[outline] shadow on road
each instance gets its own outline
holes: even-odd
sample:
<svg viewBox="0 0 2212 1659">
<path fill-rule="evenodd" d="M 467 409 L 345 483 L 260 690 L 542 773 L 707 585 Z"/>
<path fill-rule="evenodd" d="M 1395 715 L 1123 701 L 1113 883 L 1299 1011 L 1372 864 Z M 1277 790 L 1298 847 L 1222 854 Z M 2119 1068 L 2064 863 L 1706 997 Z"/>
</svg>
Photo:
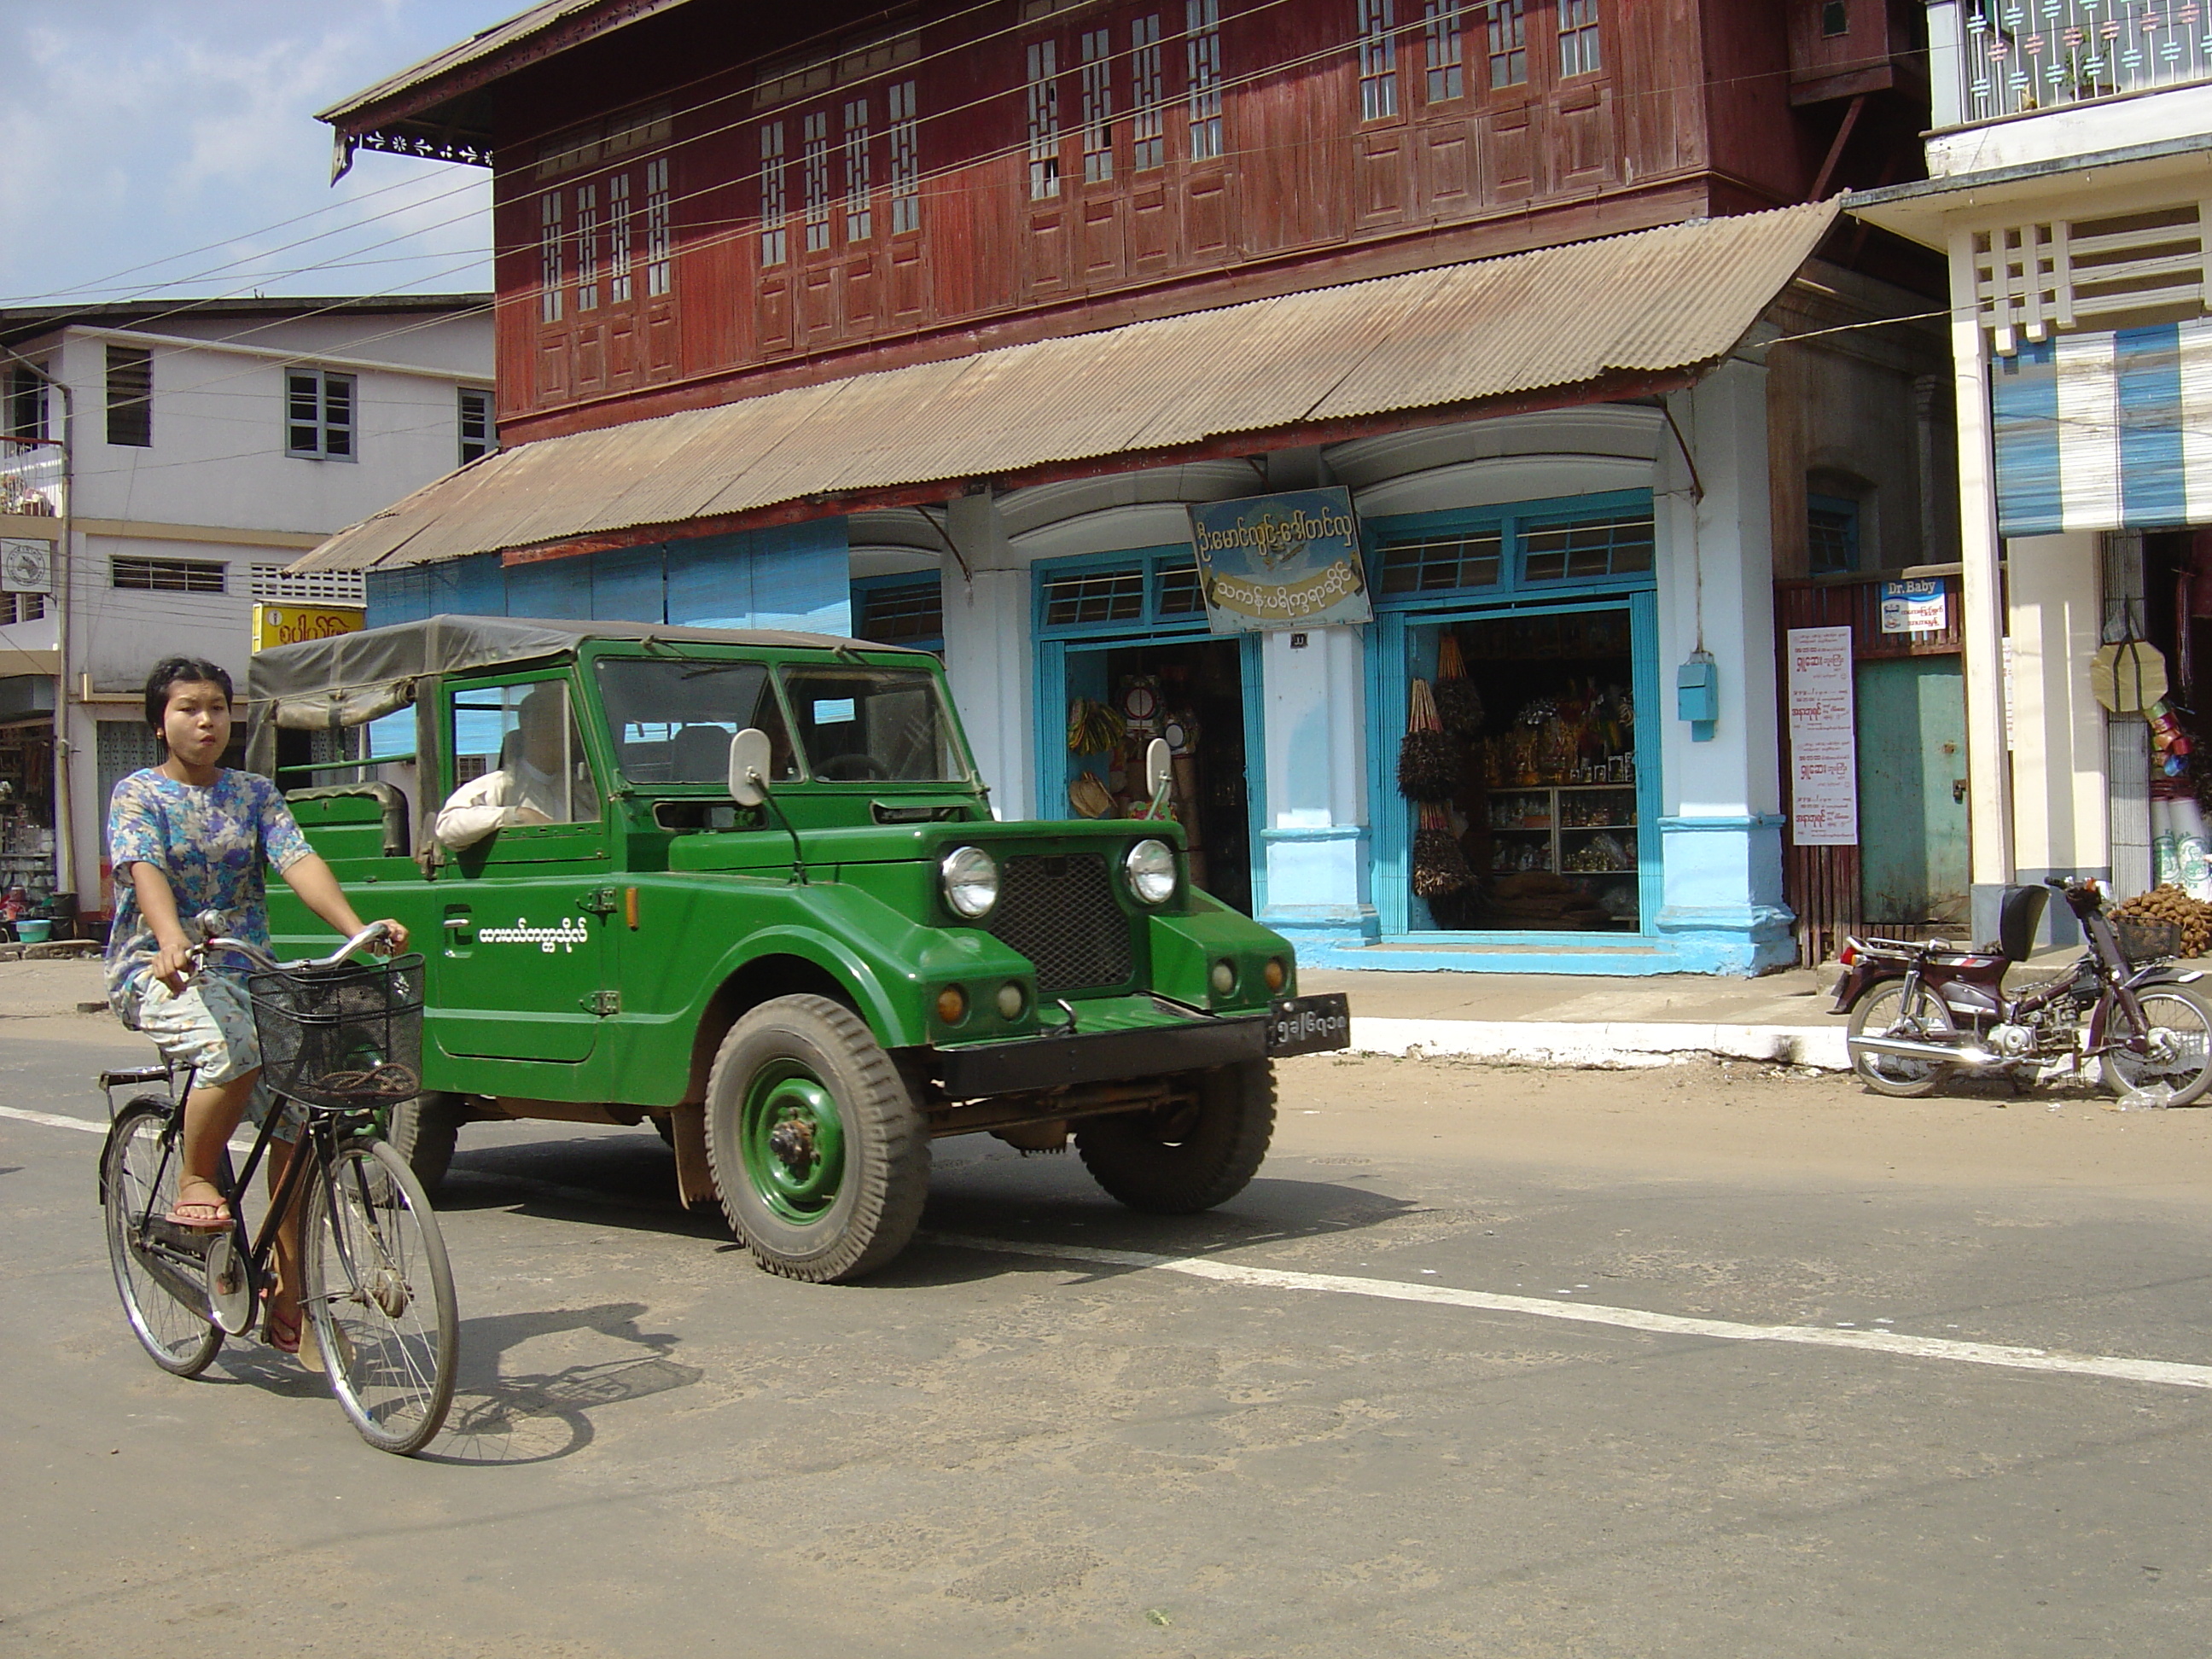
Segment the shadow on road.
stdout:
<svg viewBox="0 0 2212 1659">
<path fill-rule="evenodd" d="M 617 1303 L 582 1309 L 562 1309 L 463 1319 L 461 1331 L 462 1372 L 445 1431 L 421 1461 L 471 1465 L 537 1464 L 570 1455 L 592 1443 L 593 1411 L 695 1384 L 705 1373 L 669 1358 L 678 1340 L 672 1334 L 643 1332 L 636 1322 L 648 1310 L 641 1303 Z M 634 1353 L 547 1372 L 501 1374 L 502 1355 L 538 1338 L 587 1330 L 635 1348 Z"/>
</svg>

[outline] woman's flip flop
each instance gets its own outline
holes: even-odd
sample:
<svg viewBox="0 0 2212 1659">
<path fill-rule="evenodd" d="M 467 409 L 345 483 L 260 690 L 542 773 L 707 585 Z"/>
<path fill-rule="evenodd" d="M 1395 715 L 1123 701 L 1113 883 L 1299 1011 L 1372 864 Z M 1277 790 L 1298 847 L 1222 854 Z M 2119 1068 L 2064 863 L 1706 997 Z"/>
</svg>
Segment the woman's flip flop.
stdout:
<svg viewBox="0 0 2212 1659">
<path fill-rule="evenodd" d="M 178 1200 L 165 1218 L 170 1224 L 189 1231 L 217 1232 L 229 1230 L 234 1219 L 225 1200 Z"/>
</svg>

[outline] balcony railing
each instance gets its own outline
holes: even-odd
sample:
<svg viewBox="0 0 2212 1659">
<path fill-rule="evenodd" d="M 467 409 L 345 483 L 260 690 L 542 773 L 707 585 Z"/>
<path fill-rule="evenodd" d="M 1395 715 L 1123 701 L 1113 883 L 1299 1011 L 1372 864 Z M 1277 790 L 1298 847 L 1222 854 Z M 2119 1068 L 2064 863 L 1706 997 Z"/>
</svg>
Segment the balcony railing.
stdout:
<svg viewBox="0 0 2212 1659">
<path fill-rule="evenodd" d="M 59 516 L 64 510 L 64 468 L 61 445 L 0 436 L 0 514 L 20 514 L 33 516 Z"/>
<path fill-rule="evenodd" d="M 1957 0 L 1963 123 L 1975 123 L 2212 77 L 2212 0 Z"/>
</svg>

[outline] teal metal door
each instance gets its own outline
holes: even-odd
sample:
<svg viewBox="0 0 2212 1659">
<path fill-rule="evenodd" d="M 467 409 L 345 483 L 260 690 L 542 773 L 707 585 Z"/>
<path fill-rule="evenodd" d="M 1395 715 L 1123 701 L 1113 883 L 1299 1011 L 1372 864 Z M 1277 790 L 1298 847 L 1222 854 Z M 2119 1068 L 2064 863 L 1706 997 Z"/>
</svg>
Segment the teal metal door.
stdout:
<svg viewBox="0 0 2212 1659">
<path fill-rule="evenodd" d="M 1962 660 L 1955 655 L 1862 660 L 1856 675 L 1862 919 L 1869 928 L 1957 927 L 1967 924 L 1968 865 Z"/>
</svg>

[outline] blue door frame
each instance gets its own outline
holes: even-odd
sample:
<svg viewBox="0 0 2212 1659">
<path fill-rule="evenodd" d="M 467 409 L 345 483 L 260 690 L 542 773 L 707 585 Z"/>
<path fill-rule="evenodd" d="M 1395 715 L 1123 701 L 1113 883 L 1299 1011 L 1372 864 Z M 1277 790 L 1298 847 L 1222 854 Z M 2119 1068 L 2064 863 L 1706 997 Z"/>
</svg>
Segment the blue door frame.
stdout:
<svg viewBox="0 0 2212 1659">
<path fill-rule="evenodd" d="M 1073 773 L 1066 741 L 1066 712 L 1071 695 L 1103 696 L 1104 653 L 1114 649 L 1191 642 L 1222 637 L 1211 633 L 1204 614 L 1167 616 L 1159 613 L 1160 572 L 1186 570 L 1194 562 L 1188 545 L 1042 561 L 1033 567 L 1033 629 L 1036 645 L 1035 680 L 1036 814 L 1041 819 L 1071 816 L 1066 793 Z M 1252 906 L 1255 915 L 1266 908 L 1266 776 L 1260 635 L 1249 633 L 1237 635 L 1243 720 Z M 1142 568 L 1146 577 L 1143 611 L 1137 617 L 1092 623 L 1048 623 L 1046 598 L 1047 585 L 1055 578 Z M 1095 690 L 1076 685 L 1088 671 L 1098 676 Z"/>
<path fill-rule="evenodd" d="M 1370 571 L 1381 570 L 1384 544 L 1489 532 L 1501 536 L 1495 586 L 1379 599 L 1366 652 L 1369 797 L 1374 804 L 1374 891 L 1380 942 L 1553 947 L 1564 952 L 1617 940 L 1652 939 L 1664 901 L 1660 673 L 1655 577 L 1650 574 L 1536 583 L 1527 577 L 1520 532 L 1566 518 L 1652 510 L 1649 491 L 1628 492 L 1518 503 L 1495 508 L 1371 520 L 1366 526 Z M 1411 678 L 1433 677 L 1435 659 L 1416 660 L 1408 630 L 1462 621 L 1626 609 L 1630 618 L 1631 690 L 1636 707 L 1638 926 L 1636 933 L 1505 929 L 1469 931 L 1413 927 L 1409 864 L 1414 810 L 1396 788 L 1395 763 L 1408 714 Z"/>
</svg>

